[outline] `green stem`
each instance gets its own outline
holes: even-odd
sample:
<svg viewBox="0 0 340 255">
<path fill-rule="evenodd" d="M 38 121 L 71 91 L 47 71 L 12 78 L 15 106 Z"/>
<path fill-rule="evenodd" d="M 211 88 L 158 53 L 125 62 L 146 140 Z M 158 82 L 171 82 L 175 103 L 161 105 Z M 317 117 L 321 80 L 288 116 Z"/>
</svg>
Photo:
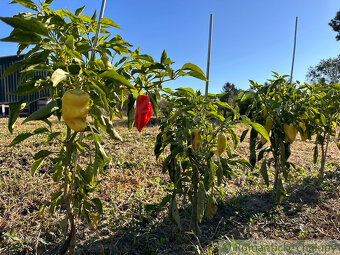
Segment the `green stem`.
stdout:
<svg viewBox="0 0 340 255">
<path fill-rule="evenodd" d="M 275 171 L 274 176 L 274 183 L 273 188 L 275 192 L 276 190 L 278 185 L 279 169 L 279 158 L 278 151 L 276 150 L 274 150 L 274 167 Z"/>
<path fill-rule="evenodd" d="M 64 174 L 65 181 L 64 186 L 64 193 L 63 195 L 66 207 L 66 222 L 70 224 L 70 232 L 59 252 L 59 254 L 66 254 L 67 250 L 69 255 L 74 254 L 76 239 L 76 234 L 75 221 L 74 214 L 72 208 L 72 185 L 73 179 L 70 180 L 70 171 L 72 162 L 73 142 L 76 136 L 76 131 L 71 135 L 71 129 L 67 126 L 67 134 L 65 144 L 66 148 L 66 152 Z M 68 227 L 66 227 L 66 234 L 68 231 Z M 73 172 L 72 175 L 73 177 Z"/>
<path fill-rule="evenodd" d="M 198 189 L 199 177 L 199 173 L 197 168 L 193 160 L 190 160 L 192 165 L 192 179 L 193 189 L 192 204 L 191 227 L 193 231 L 196 235 L 200 236 L 201 232 L 198 223 L 198 217 L 197 213 L 198 209 Z"/>
<path fill-rule="evenodd" d="M 322 153 L 321 158 L 321 165 L 318 178 L 319 178 L 319 181 L 323 181 L 325 165 L 326 161 L 326 159 L 328 148 L 330 138 L 330 134 L 328 132 L 326 140 L 326 146 L 324 142 L 321 146 Z"/>
</svg>

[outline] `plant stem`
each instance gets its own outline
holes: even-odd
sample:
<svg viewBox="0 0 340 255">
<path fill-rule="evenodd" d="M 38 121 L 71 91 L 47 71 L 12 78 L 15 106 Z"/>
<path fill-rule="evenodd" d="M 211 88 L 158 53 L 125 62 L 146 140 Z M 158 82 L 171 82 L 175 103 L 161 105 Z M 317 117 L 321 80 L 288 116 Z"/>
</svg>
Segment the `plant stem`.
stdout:
<svg viewBox="0 0 340 255">
<path fill-rule="evenodd" d="M 198 217 L 197 213 L 198 209 L 197 210 L 198 204 L 198 192 L 199 174 L 197 168 L 194 162 L 191 159 L 192 167 L 192 179 L 193 189 L 192 206 L 192 210 L 191 227 L 193 231 L 196 235 L 200 236 L 201 232 L 198 223 Z"/>
<path fill-rule="evenodd" d="M 275 170 L 274 177 L 274 183 L 273 187 L 274 191 L 276 191 L 278 184 L 279 168 L 279 157 L 277 149 L 276 151 L 275 149 L 273 154 L 274 158 L 274 166 Z"/>
<path fill-rule="evenodd" d="M 64 194 L 63 194 L 67 212 L 66 221 L 67 226 L 70 224 L 70 232 L 59 252 L 60 255 L 64 255 L 68 252 L 69 255 L 73 255 L 74 253 L 76 241 L 76 234 L 75 221 L 73 212 L 72 207 L 72 177 L 70 178 L 70 172 L 72 161 L 73 143 L 76 133 L 71 136 L 71 129 L 67 126 L 67 135 L 65 145 L 66 143 L 66 165 L 64 169 L 64 176 L 65 180 L 64 187 Z M 67 227 L 66 230 L 69 228 Z M 73 172 L 72 175 L 73 177 Z"/>
<path fill-rule="evenodd" d="M 324 171 L 326 159 L 326 157 L 328 149 L 329 142 L 330 138 L 330 134 L 328 132 L 326 140 L 326 146 L 324 143 L 321 145 L 322 155 L 321 161 L 321 165 L 318 178 L 321 183 L 323 180 L 324 175 Z"/>
</svg>

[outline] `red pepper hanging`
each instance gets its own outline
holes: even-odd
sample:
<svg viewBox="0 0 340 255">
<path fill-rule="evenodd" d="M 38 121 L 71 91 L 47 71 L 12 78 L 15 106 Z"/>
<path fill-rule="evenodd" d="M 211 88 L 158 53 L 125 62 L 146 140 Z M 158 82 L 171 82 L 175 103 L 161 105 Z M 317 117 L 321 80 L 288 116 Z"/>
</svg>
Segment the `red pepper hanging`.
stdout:
<svg viewBox="0 0 340 255">
<path fill-rule="evenodd" d="M 151 103 L 149 97 L 146 95 L 139 95 L 137 99 L 136 105 L 135 120 L 135 125 L 139 132 L 141 132 L 144 127 L 149 121 L 152 115 L 153 111 Z"/>
</svg>

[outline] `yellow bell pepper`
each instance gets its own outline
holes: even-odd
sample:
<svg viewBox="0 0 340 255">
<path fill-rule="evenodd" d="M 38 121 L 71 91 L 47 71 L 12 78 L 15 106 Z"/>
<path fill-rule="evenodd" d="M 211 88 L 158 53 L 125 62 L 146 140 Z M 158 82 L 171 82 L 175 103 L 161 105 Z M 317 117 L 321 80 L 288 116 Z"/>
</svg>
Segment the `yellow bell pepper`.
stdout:
<svg viewBox="0 0 340 255">
<path fill-rule="evenodd" d="M 193 129 L 191 133 L 191 138 L 192 150 L 195 152 L 199 151 L 201 144 L 201 133 L 199 129 Z"/>
<path fill-rule="evenodd" d="M 219 156 L 226 150 L 227 146 L 227 140 L 225 135 L 221 133 L 221 134 L 218 135 L 217 140 L 217 151 L 216 149 L 215 154 Z"/>
<path fill-rule="evenodd" d="M 284 124 L 285 141 L 291 143 L 293 143 L 296 137 L 298 131 L 297 130 L 293 123 L 292 123 L 288 125 L 286 124 Z"/>
<path fill-rule="evenodd" d="M 89 112 L 89 98 L 90 100 L 89 94 L 81 90 L 77 89 L 67 90 L 62 99 L 62 116 L 67 125 L 73 130 L 79 132 L 84 131 L 86 127 L 86 119 Z"/>
</svg>

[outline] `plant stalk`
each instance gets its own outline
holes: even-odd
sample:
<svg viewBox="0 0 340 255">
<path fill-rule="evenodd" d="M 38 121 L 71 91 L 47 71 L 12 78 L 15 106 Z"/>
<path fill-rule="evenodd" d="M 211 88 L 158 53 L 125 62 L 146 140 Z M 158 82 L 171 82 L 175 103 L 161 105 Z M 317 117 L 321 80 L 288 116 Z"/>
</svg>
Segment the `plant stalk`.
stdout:
<svg viewBox="0 0 340 255">
<path fill-rule="evenodd" d="M 322 155 L 321 161 L 321 165 L 318 178 L 319 178 L 319 181 L 322 182 L 324 177 L 324 171 L 325 167 L 326 159 L 328 148 L 329 143 L 330 139 L 330 135 L 328 132 L 326 140 L 326 146 L 324 143 L 321 145 Z"/>
<path fill-rule="evenodd" d="M 71 137 L 71 129 L 67 126 L 66 149 L 66 165 L 64 171 L 64 176 L 65 180 L 64 187 L 64 193 L 63 195 L 66 207 L 66 222 L 67 226 L 65 232 L 68 233 L 68 224 L 70 224 L 70 232 L 67 237 L 59 252 L 60 255 L 68 254 L 73 255 L 75 250 L 76 240 L 76 234 L 75 221 L 74 214 L 72 208 L 72 185 L 73 181 L 71 176 L 71 183 L 69 178 L 70 176 L 70 172 L 72 161 L 73 142 L 76 134 L 75 132 Z M 72 175 L 73 177 L 73 172 Z"/>
<path fill-rule="evenodd" d="M 196 235 L 200 236 L 201 232 L 198 223 L 198 217 L 197 213 L 198 209 L 198 192 L 199 174 L 196 166 L 191 160 L 192 166 L 192 177 L 193 191 L 192 204 L 191 227 L 193 231 Z"/>
</svg>

